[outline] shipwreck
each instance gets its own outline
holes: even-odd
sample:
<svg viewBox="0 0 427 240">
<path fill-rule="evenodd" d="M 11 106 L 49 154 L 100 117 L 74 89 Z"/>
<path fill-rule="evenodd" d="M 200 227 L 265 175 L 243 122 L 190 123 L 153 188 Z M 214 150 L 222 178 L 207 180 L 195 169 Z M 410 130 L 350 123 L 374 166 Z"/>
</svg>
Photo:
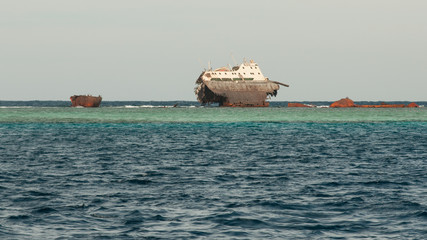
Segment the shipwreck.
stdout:
<svg viewBox="0 0 427 240">
<path fill-rule="evenodd" d="M 327 107 L 334 108 L 417 108 L 420 106 L 414 102 L 412 102 L 406 105 L 404 104 L 390 104 L 383 102 L 379 103 L 381 104 L 361 105 L 355 104 L 355 102 L 349 98 L 347 97 L 334 102 L 328 106 L 316 106 L 311 104 L 295 103 L 288 103 L 288 107 L 316 107 L 323 108 Z"/>
<path fill-rule="evenodd" d="M 270 80 L 263 75 L 257 63 L 252 60 L 249 62 L 243 61 L 243 63 L 238 66 L 230 67 L 223 67 L 213 70 L 210 68 L 202 72 L 196 82 L 195 94 L 197 95 L 197 99 L 202 105 L 213 103 L 217 103 L 221 106 L 236 107 L 268 107 L 270 103 L 265 100 L 277 95 L 277 92 L 281 86 L 289 87 L 289 85 L 275 81 Z"/>
<path fill-rule="evenodd" d="M 362 108 L 415 108 L 419 107 L 419 105 L 413 102 L 407 105 L 403 104 L 388 104 L 384 102 L 381 103 L 376 105 L 358 105 L 354 103 L 355 102 L 347 97 L 339 100 L 335 102 L 330 105 L 331 108 L 347 108 L 351 107 Z"/>
<path fill-rule="evenodd" d="M 71 103 L 72 103 L 72 107 L 99 107 L 101 103 L 102 99 L 102 97 L 100 96 L 94 97 L 96 96 L 86 95 L 75 95 L 70 97 Z"/>
</svg>

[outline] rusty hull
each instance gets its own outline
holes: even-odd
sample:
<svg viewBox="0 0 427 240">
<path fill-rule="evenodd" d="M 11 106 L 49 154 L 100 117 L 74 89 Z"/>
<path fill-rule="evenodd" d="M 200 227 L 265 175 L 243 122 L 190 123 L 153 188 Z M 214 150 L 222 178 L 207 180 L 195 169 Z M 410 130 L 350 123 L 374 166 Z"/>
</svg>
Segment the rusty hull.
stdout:
<svg viewBox="0 0 427 240">
<path fill-rule="evenodd" d="M 277 83 L 270 81 L 246 81 L 243 80 L 239 81 L 199 81 L 200 84 L 196 90 L 196 94 L 199 102 L 203 104 L 215 103 L 219 103 L 220 106 L 229 107 L 267 107 L 270 105 L 266 100 L 268 96 L 276 96 L 280 87 Z"/>
<path fill-rule="evenodd" d="M 80 107 L 78 106 L 85 107 L 99 107 L 101 103 L 102 99 L 102 97 L 100 96 L 96 97 L 89 95 L 75 95 L 70 97 L 71 103 L 72 103 L 72 107 Z"/>
</svg>

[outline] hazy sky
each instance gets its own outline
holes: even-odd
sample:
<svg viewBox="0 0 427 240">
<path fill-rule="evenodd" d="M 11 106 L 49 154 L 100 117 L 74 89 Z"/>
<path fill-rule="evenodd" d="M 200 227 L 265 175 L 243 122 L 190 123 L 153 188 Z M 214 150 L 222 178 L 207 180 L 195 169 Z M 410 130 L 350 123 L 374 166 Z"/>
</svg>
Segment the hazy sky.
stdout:
<svg viewBox="0 0 427 240">
<path fill-rule="evenodd" d="M 0 0 L 0 100 L 67 100 L 74 94 L 100 94 L 106 100 L 196 100 L 193 90 L 198 76 L 210 60 L 214 69 L 229 64 L 234 65 L 231 53 L 239 64 L 244 57 L 256 61 L 265 75 L 272 80 L 290 84 L 290 88 L 281 87 L 275 101 L 317 100 L 336 100 L 347 96 L 356 101 L 365 100 L 403 100 L 418 101 L 427 100 L 427 0 L 279 0 L 275 1 L 225 0 L 206 1 L 198 0 L 72 0 L 67 1 L 51 0 L 24 1 L 14 0 Z"/>
</svg>

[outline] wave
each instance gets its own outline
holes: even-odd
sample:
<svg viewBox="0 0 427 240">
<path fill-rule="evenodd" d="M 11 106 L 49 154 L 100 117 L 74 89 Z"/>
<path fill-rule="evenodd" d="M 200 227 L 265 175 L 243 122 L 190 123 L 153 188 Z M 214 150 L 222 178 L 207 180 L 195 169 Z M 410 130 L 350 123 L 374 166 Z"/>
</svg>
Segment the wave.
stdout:
<svg viewBox="0 0 427 240">
<path fill-rule="evenodd" d="M 142 105 L 138 106 L 132 105 L 127 105 L 123 106 L 119 106 L 114 108 L 189 108 L 204 107 L 202 106 L 196 106 L 192 105 L 188 106 L 178 106 L 160 105 Z"/>
<path fill-rule="evenodd" d="M 19 108 L 17 109 L 30 108 L 37 108 L 33 106 L 0 106 L 0 109 L 12 109 Z"/>
</svg>

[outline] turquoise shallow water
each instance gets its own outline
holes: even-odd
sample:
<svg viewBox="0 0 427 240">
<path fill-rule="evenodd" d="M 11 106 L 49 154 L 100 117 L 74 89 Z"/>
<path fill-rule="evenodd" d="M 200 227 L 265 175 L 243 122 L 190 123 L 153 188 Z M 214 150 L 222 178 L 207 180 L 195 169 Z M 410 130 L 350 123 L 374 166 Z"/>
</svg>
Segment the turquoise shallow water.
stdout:
<svg viewBox="0 0 427 240">
<path fill-rule="evenodd" d="M 213 107 L 209 108 L 197 107 L 181 107 L 177 108 L 149 107 L 112 107 L 90 108 L 48 107 L 14 108 L 0 108 L 0 122 L 24 123 L 33 122 L 60 123 L 82 123 L 86 122 L 107 123 L 136 123 L 153 122 L 162 123 L 175 122 L 179 123 L 192 122 L 326 122 L 379 122 L 402 121 L 412 121 L 419 122 L 427 121 L 427 108 L 421 108 L 370 109 L 353 108 L 341 109 L 317 108 L 312 109 L 306 108 L 222 108 Z"/>
<path fill-rule="evenodd" d="M 427 108 L 403 109 L 310 109 L 278 107 L 262 108 L 234 108 L 198 107 L 192 104 L 171 108 L 172 103 L 150 104 L 112 104 L 99 108 L 88 109 L 59 106 L 56 102 L 27 104 L 0 106 L 0 239 L 426 239 L 427 232 Z"/>
</svg>

